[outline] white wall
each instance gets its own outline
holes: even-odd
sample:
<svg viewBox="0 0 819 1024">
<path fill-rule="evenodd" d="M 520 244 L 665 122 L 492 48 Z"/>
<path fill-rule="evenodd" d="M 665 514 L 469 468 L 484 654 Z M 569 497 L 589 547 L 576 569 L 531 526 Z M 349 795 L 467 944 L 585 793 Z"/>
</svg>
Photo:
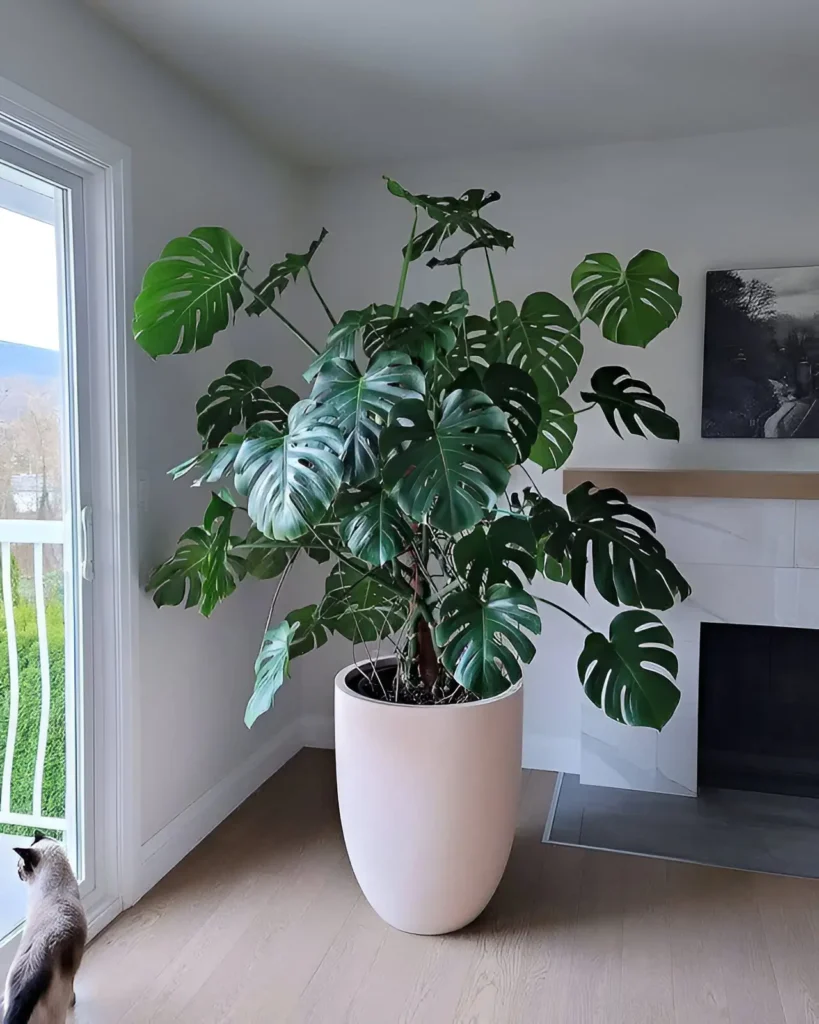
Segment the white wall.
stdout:
<svg viewBox="0 0 819 1024">
<path fill-rule="evenodd" d="M 634 468 L 689 467 L 815 470 L 817 458 L 816 444 L 809 441 L 718 441 L 699 438 L 699 426 L 705 271 L 716 268 L 819 264 L 819 129 L 814 127 L 720 135 L 661 143 L 614 145 L 554 152 L 507 154 L 492 158 L 428 162 L 322 175 L 313 180 L 312 216 L 327 225 L 333 262 L 325 268 L 333 299 L 341 309 L 394 298 L 402 245 L 410 227 L 409 208 L 387 194 L 379 177 L 384 170 L 411 190 L 451 195 L 469 187 L 497 188 L 504 198 L 486 214 L 517 237 L 516 249 L 494 258 L 501 294 L 518 302 L 533 290 L 548 289 L 569 300 L 569 273 L 587 252 L 607 250 L 626 260 L 645 246 L 663 251 L 680 277 L 683 306 L 679 322 L 644 352 L 617 347 L 603 340 L 595 328 L 583 329 L 588 354 L 578 380 L 585 384 L 594 368 L 604 363 L 621 364 L 652 385 L 681 423 L 681 444 L 631 438 L 620 442 L 596 411 L 582 417 L 572 465 Z M 583 638 L 559 614 L 545 618 L 538 656 L 527 675 L 526 754 L 528 764 L 577 772 L 581 697 L 573 666 Z M 409 299 L 429 297 L 455 285 L 455 272 L 418 267 L 410 276 Z M 326 719 L 331 711 L 327 678 L 337 656 L 315 655 L 310 705 L 314 715 Z M 465 282 L 479 308 L 488 309 L 491 296 L 479 258 L 469 266 Z M 550 475 L 549 488 L 560 489 L 558 474 Z"/>
<path fill-rule="evenodd" d="M 0 17 L 0 74 L 132 148 L 134 294 L 144 269 L 170 237 L 211 222 L 229 227 L 252 252 L 257 270 L 299 242 L 297 184 L 286 169 L 257 148 L 216 111 L 73 0 L 4 0 Z M 267 775 L 276 758 L 275 739 L 297 715 L 299 702 L 295 687 L 282 695 L 278 715 L 268 716 L 249 733 L 241 721 L 266 613 L 267 586 L 250 583 L 215 613 L 211 622 L 185 610 L 156 610 L 143 593 L 138 597 L 139 719 L 139 828 L 145 865 L 138 889 L 155 880 L 236 798 L 241 799 Z M 241 317 L 236 331 L 197 355 L 153 361 L 136 349 L 133 356 L 133 405 L 137 467 L 143 504 L 138 513 L 138 538 L 143 582 L 149 568 L 169 553 L 177 536 L 200 516 L 206 495 L 169 481 L 164 471 L 198 450 L 193 403 L 210 381 L 238 354 L 275 361 L 284 382 L 294 384 L 306 361 L 275 324 Z"/>
</svg>

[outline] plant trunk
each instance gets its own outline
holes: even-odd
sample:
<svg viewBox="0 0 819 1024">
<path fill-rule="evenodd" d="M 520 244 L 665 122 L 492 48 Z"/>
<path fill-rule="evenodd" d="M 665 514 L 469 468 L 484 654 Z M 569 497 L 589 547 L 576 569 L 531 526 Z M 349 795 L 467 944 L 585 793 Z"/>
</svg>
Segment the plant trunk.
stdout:
<svg viewBox="0 0 819 1024">
<path fill-rule="evenodd" d="M 429 626 L 425 619 L 419 616 L 416 625 L 416 646 L 420 679 L 428 689 L 432 689 L 437 682 L 439 673 L 438 662 Z"/>
</svg>

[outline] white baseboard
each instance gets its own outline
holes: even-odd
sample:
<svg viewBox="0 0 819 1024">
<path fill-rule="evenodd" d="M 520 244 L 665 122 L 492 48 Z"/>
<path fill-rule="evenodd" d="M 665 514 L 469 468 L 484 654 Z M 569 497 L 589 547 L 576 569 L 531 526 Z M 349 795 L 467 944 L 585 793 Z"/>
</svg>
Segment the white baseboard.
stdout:
<svg viewBox="0 0 819 1024">
<path fill-rule="evenodd" d="M 536 734 L 532 735 L 524 735 L 523 747 L 523 768 L 579 774 L 580 770 L 580 740 L 576 739 Z"/>
<path fill-rule="evenodd" d="M 205 793 L 141 846 L 139 873 L 134 902 L 146 893 L 245 800 L 304 746 L 303 733 L 303 720 L 296 720 L 288 725 L 268 744 L 257 751 L 240 766 Z"/>
<path fill-rule="evenodd" d="M 92 939 L 113 921 L 124 909 L 122 898 L 114 897 L 94 906 L 87 911 L 88 929 L 88 940 Z"/>
<path fill-rule="evenodd" d="M 312 715 L 306 715 L 301 718 L 303 746 L 324 749 L 334 749 L 334 720 L 332 716 Z"/>
</svg>

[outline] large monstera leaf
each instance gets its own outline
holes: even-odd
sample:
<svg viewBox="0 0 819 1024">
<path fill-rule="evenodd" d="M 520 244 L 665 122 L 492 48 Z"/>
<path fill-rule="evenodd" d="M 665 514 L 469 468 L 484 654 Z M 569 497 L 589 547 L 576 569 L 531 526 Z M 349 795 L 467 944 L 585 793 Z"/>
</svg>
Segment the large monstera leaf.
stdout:
<svg viewBox="0 0 819 1024">
<path fill-rule="evenodd" d="M 484 373 L 482 383 L 477 386 L 491 398 L 492 402 L 506 414 L 509 429 L 517 449 L 519 462 L 525 461 L 538 437 L 542 414 L 537 388 L 532 377 L 526 372 L 515 366 L 501 363 L 494 363 Z"/>
<path fill-rule="evenodd" d="M 501 198 L 498 192 L 487 193 L 479 189 L 470 189 L 459 197 L 439 197 L 421 194 L 416 195 L 409 192 L 396 181 L 386 178 L 388 190 L 394 195 L 425 211 L 433 221 L 432 225 L 413 239 L 410 259 L 415 260 L 427 253 L 439 248 L 442 242 L 460 231 L 470 237 L 471 241 L 453 256 L 445 259 L 433 259 L 428 262 L 430 266 L 459 264 L 466 253 L 477 248 L 489 249 L 499 247 L 505 250 L 514 245 L 514 239 L 511 234 L 490 224 L 480 213 L 483 208 Z"/>
<path fill-rule="evenodd" d="M 256 286 L 256 291 L 263 298 L 255 297 L 246 308 L 247 315 L 259 315 L 280 296 L 290 282 L 295 282 L 302 271 L 307 269 L 313 257 L 328 233 L 323 227 L 319 237 L 311 243 L 306 253 L 300 254 L 287 253 L 284 260 L 271 266 L 264 280 Z"/>
<path fill-rule="evenodd" d="M 322 410 L 309 401 L 302 401 L 293 406 L 288 416 L 287 428 L 283 432 L 264 422 L 253 427 L 253 435 L 245 439 L 235 460 L 235 484 L 239 493 L 248 496 L 248 514 L 261 532 L 276 540 L 293 540 L 307 534 L 319 524 L 339 489 L 343 473 L 341 458 L 343 439 L 337 427 L 327 422 Z"/>
<path fill-rule="evenodd" d="M 444 393 L 451 388 L 459 377 L 470 370 L 481 371 L 499 359 L 501 354 L 496 325 L 486 318 L 475 315 L 466 316 L 462 329 L 457 332 L 455 346 L 447 353 L 436 351 L 435 363 L 427 371 L 429 386 L 437 399 L 441 399 Z"/>
<path fill-rule="evenodd" d="M 537 463 L 544 470 L 557 469 L 565 463 L 572 451 L 577 432 L 577 426 L 573 409 L 563 398 L 555 397 L 541 403 L 540 420 L 537 431 L 537 436 L 529 454 L 530 459 Z"/>
<path fill-rule="evenodd" d="M 327 624 L 322 620 L 322 610 L 319 605 L 313 604 L 302 608 L 291 611 L 286 617 L 286 622 L 292 626 L 296 627 L 296 631 L 291 638 L 290 645 L 290 659 L 309 653 L 326 643 L 328 638 Z"/>
<path fill-rule="evenodd" d="M 169 475 L 175 480 L 192 471 L 196 473 L 191 485 L 197 487 L 204 483 L 213 483 L 218 481 L 232 468 L 239 450 L 244 439 L 244 435 L 228 434 L 217 447 L 204 449 L 196 455 L 168 471 Z"/>
<path fill-rule="evenodd" d="M 288 388 L 281 386 L 266 386 L 273 369 L 269 366 L 263 366 L 251 360 L 236 360 L 225 369 L 225 374 L 212 382 L 207 392 L 196 404 L 197 420 L 197 430 L 207 447 L 216 447 L 238 425 L 249 427 L 262 420 L 271 422 L 280 429 L 286 422 L 288 412 L 298 399 L 298 395 Z"/>
<path fill-rule="evenodd" d="M 417 522 L 426 522 L 452 536 L 475 525 L 493 507 L 509 481 L 509 467 L 514 464 L 517 453 L 503 412 L 481 391 L 459 389 L 445 396 L 438 422 L 432 421 L 423 402 L 416 400 L 399 403 L 392 410 L 389 426 L 381 433 L 381 449 L 384 460 L 383 478 L 404 513 Z"/>
<path fill-rule="evenodd" d="M 396 557 L 405 550 L 411 538 L 412 532 L 409 524 L 391 495 L 377 484 L 366 489 L 347 492 L 334 506 L 341 518 L 339 532 L 345 544 L 356 557 L 374 565 L 382 565 Z"/>
<path fill-rule="evenodd" d="M 249 729 L 258 717 L 272 707 L 275 695 L 289 674 L 290 648 L 297 626 L 284 622 L 266 631 L 255 666 L 256 677 L 254 691 L 248 703 L 245 714 L 245 724 Z"/>
<path fill-rule="evenodd" d="M 645 382 L 631 378 L 625 368 L 616 365 L 599 368 L 591 377 L 591 392 L 581 392 L 581 397 L 584 401 L 599 405 L 612 429 L 621 437 L 618 415 L 628 433 L 645 437 L 647 432 L 664 440 L 679 440 L 679 427 L 675 419 L 666 413 L 664 404 Z"/>
<path fill-rule="evenodd" d="M 603 598 L 612 604 L 663 610 L 672 607 L 676 600 L 684 601 L 691 593 L 690 586 L 667 556 L 664 547 L 653 534 L 656 528 L 652 517 L 646 512 L 630 504 L 623 493 L 615 488 L 596 490 L 591 482 L 580 485 L 567 495 L 567 508 L 574 525 L 571 547 L 572 583 L 582 595 L 586 572 L 586 556 L 590 552 L 595 586 Z"/>
<path fill-rule="evenodd" d="M 154 570 L 146 586 L 158 608 L 166 605 L 177 606 L 184 601 L 186 609 L 198 605 L 202 615 L 209 616 L 219 602 L 231 594 L 245 574 L 246 566 L 243 558 L 234 553 L 233 549 L 241 543 L 241 538 L 230 535 L 235 506 L 226 496 L 213 494 L 205 514 L 202 526 L 192 527 L 183 534 L 173 555 Z"/>
<path fill-rule="evenodd" d="M 479 595 L 484 595 L 494 584 L 504 584 L 514 587 L 520 587 L 524 581 L 531 581 L 536 571 L 536 539 L 529 522 L 525 519 L 509 515 L 497 518 L 486 528 L 480 524 L 458 540 L 453 551 L 454 563 L 459 575 L 465 580 L 470 590 Z"/>
<path fill-rule="evenodd" d="M 313 399 L 330 412 L 345 439 L 342 457 L 344 468 L 344 480 L 354 486 L 359 486 L 377 476 L 379 464 L 379 437 L 392 409 L 399 401 L 422 398 L 425 385 L 424 375 L 405 352 L 383 351 L 371 363 L 363 375 L 353 361 L 337 359 L 327 362 L 316 379 L 312 394 Z"/>
<path fill-rule="evenodd" d="M 371 357 L 383 347 L 400 350 L 419 360 L 426 369 L 455 347 L 457 333 L 462 329 L 469 305 L 469 296 L 464 290 L 453 291 L 446 302 L 416 303 L 383 326 L 380 332 L 370 331 L 364 337 L 364 352 Z"/>
<path fill-rule="evenodd" d="M 596 632 L 589 634 L 578 662 L 578 671 L 586 696 L 611 719 L 632 726 L 644 726 L 660 730 L 671 718 L 679 702 L 680 693 L 675 683 L 678 667 L 671 634 L 661 621 L 649 612 L 634 610 L 618 614 L 611 623 L 608 637 Z"/>
<path fill-rule="evenodd" d="M 392 318 L 393 306 L 373 304 L 361 310 L 348 310 L 340 318 L 338 322 L 330 331 L 327 338 L 324 351 L 311 364 L 303 375 L 308 382 L 312 381 L 328 363 L 336 359 L 355 360 L 356 340 L 368 339 L 374 334 L 380 338 L 380 332 Z"/>
<path fill-rule="evenodd" d="M 643 347 L 674 322 L 681 308 L 681 298 L 678 291 L 679 280 L 661 253 L 644 249 L 623 268 L 613 255 L 606 253 L 592 253 L 574 270 L 571 280 L 574 299 L 582 315 L 593 320 L 607 339 L 619 344 Z"/>
<path fill-rule="evenodd" d="M 521 663 L 529 663 L 535 655 L 535 647 L 525 632 L 540 634 L 541 625 L 534 599 L 520 588 L 497 584 L 488 589 L 483 598 L 468 590 L 457 590 L 447 595 L 440 604 L 440 621 L 435 630 L 436 641 L 442 650 L 442 662 L 457 682 L 481 698 L 493 697 L 503 692 L 521 678 Z"/>
<path fill-rule="evenodd" d="M 242 245 L 225 229 L 217 227 L 200 227 L 187 236 L 175 238 L 166 245 L 159 259 L 148 267 L 143 280 L 142 289 L 135 302 L 133 328 L 136 341 L 151 356 L 190 352 L 211 345 L 215 334 L 227 327 L 243 303 L 241 284 L 248 257 Z"/>
<path fill-rule="evenodd" d="M 538 535 L 544 538 L 543 546 L 547 555 L 568 566 L 572 585 L 584 597 L 589 558 L 595 587 L 603 598 L 611 604 L 662 610 L 672 607 L 676 600 L 684 600 L 691 594 L 690 586 L 667 556 L 664 548 L 654 535 L 655 523 L 648 513 L 630 504 L 623 493 L 615 489 L 595 489 L 592 483 L 586 481 L 567 495 L 567 513 L 546 499 L 539 501 L 532 512 L 532 525 Z"/>
<path fill-rule="evenodd" d="M 246 538 L 241 542 L 240 550 L 244 558 L 248 574 L 258 579 L 272 579 L 280 576 L 299 549 L 296 542 L 274 541 L 263 534 L 253 525 Z"/>
<path fill-rule="evenodd" d="M 553 294 L 546 292 L 538 292 L 527 296 L 518 312 L 512 302 L 502 301 L 493 312 L 493 319 L 502 323 L 506 339 L 506 360 L 531 375 L 536 382 L 541 400 L 545 402 L 564 393 L 574 378 L 583 355 L 579 323 L 569 307 Z"/>
<path fill-rule="evenodd" d="M 372 642 L 397 631 L 406 621 L 409 607 L 407 595 L 399 594 L 385 570 L 375 569 L 363 562 L 351 561 L 337 564 L 327 578 L 321 619 L 330 628 L 353 642 Z"/>
</svg>

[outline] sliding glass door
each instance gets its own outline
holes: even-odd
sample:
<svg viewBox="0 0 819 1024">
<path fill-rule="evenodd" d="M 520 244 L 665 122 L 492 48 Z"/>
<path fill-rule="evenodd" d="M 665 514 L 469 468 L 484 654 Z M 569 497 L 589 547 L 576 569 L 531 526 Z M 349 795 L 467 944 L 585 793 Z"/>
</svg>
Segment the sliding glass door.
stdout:
<svg viewBox="0 0 819 1024">
<path fill-rule="evenodd" d="M 0 143 L 0 942 L 18 927 L 25 910 L 25 888 L 17 881 L 12 846 L 28 843 L 36 828 L 64 841 L 85 889 L 91 886 L 91 820 L 93 769 L 89 739 L 92 656 L 93 553 L 88 432 L 90 394 L 87 363 L 83 191 L 83 180 L 7 143 Z"/>
</svg>

